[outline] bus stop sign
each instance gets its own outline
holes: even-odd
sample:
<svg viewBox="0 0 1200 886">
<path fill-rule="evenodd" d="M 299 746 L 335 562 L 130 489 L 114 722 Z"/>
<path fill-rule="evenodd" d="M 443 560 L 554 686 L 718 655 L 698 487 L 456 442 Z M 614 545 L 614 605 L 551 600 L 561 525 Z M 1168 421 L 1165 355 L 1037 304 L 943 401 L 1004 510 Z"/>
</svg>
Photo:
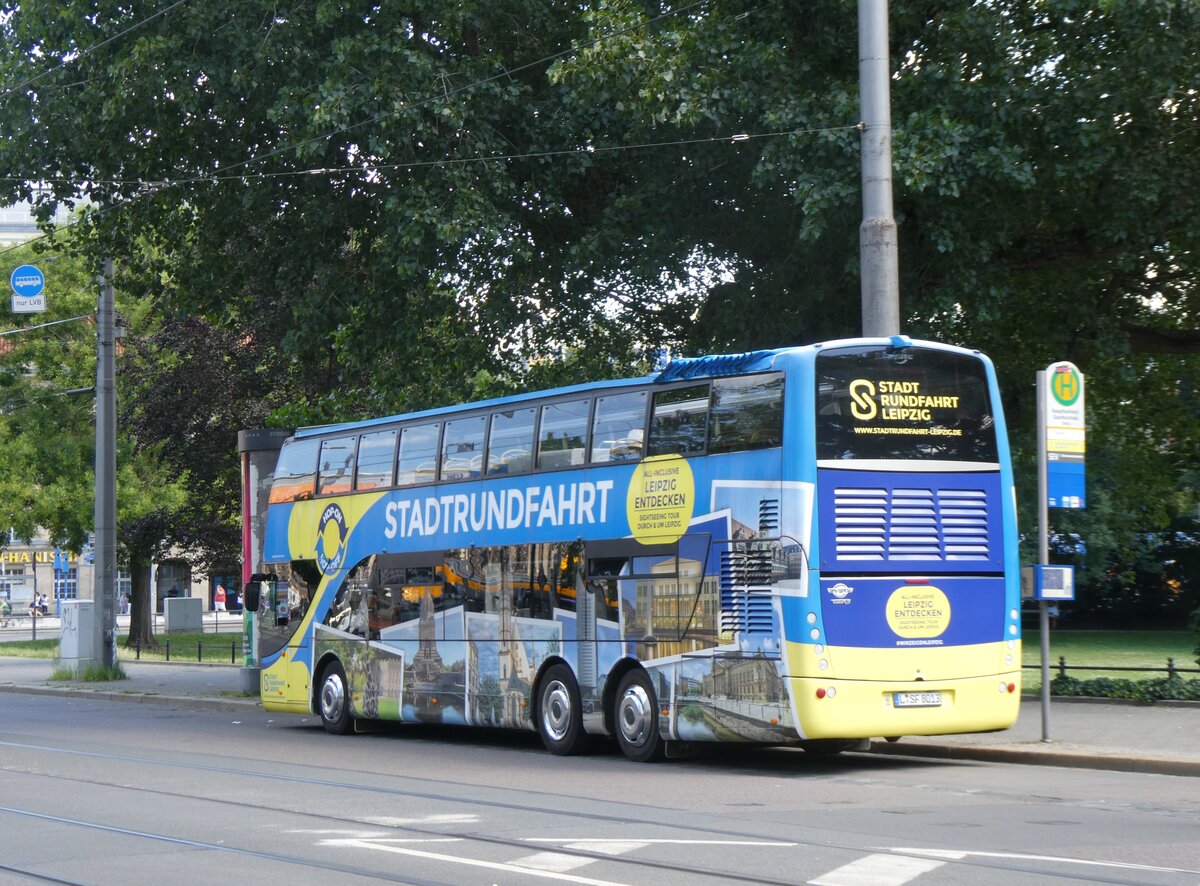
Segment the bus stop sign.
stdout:
<svg viewBox="0 0 1200 886">
<path fill-rule="evenodd" d="M 44 292 L 45 278 L 41 270 L 34 265 L 20 265 L 10 274 L 10 286 L 13 292 L 12 301 L 12 313 L 29 313 L 46 311 L 46 306 Z"/>
<path fill-rule="evenodd" d="M 1047 390 L 1044 399 L 1044 412 L 1040 419 L 1045 429 L 1045 453 L 1047 476 L 1047 506 L 1053 508 L 1081 509 L 1086 507 L 1085 454 L 1084 376 L 1071 362 L 1059 362 L 1048 367 L 1045 372 Z"/>
</svg>

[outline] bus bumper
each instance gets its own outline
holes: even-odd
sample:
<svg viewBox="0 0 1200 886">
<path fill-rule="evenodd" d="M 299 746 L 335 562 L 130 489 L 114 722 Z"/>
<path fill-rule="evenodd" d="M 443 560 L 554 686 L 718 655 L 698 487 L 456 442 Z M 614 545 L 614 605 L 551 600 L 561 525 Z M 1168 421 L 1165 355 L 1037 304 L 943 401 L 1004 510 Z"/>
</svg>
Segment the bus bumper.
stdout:
<svg viewBox="0 0 1200 886">
<path fill-rule="evenodd" d="M 984 732 L 1006 729 L 1015 723 L 1019 711 L 1021 676 L 1019 670 L 981 677 L 923 682 L 896 682 L 810 678 L 789 678 L 801 735 L 805 738 L 863 738 Z"/>
</svg>

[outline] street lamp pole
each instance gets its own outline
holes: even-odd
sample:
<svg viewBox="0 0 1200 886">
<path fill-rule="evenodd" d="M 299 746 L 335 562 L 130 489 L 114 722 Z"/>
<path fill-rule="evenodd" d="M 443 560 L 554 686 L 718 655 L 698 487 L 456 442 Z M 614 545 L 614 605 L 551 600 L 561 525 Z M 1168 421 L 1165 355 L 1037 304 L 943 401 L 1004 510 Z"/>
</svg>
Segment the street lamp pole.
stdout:
<svg viewBox="0 0 1200 886">
<path fill-rule="evenodd" d="M 115 307 L 112 282 L 114 270 L 112 259 L 105 259 L 99 282 L 97 322 L 95 481 L 94 526 L 96 539 L 94 569 L 94 610 L 93 661 L 98 668 L 111 668 L 115 662 L 116 499 Z"/>
<path fill-rule="evenodd" d="M 861 173 L 863 198 L 863 218 L 860 228 L 860 253 L 863 336 L 889 337 L 900 333 L 897 230 L 893 212 L 890 97 L 890 57 L 888 41 L 887 0 L 858 0 L 860 98 L 862 123 L 861 146 Z"/>
</svg>

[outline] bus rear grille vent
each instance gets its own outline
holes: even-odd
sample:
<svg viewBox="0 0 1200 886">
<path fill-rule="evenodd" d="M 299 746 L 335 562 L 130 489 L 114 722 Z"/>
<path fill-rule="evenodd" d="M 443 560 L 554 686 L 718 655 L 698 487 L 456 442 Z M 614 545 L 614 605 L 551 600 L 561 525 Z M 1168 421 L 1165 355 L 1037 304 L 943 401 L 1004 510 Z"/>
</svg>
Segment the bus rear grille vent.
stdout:
<svg viewBox="0 0 1200 886">
<path fill-rule="evenodd" d="M 912 560 L 965 561 L 989 559 L 988 508 L 986 493 L 982 490 L 957 489 L 887 488 L 835 488 L 836 549 L 838 560 Z"/>
<path fill-rule="evenodd" d="M 772 602 L 773 562 L 771 552 L 767 550 L 722 551 L 721 558 L 720 593 L 721 598 L 720 629 L 722 633 L 772 633 L 775 628 Z"/>
</svg>

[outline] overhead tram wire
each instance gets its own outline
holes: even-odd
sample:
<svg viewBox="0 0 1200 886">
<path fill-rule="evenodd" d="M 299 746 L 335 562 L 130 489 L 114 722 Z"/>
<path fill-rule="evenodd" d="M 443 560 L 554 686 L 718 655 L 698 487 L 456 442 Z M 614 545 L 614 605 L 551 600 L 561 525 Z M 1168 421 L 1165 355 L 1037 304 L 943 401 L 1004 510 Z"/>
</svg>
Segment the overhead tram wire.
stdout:
<svg viewBox="0 0 1200 886">
<path fill-rule="evenodd" d="M 560 58 L 575 54 L 586 48 L 593 48 L 607 41 L 633 31 L 648 27 L 668 18 L 690 12 L 711 2 L 711 0 L 698 0 L 692 3 L 593 39 L 583 47 L 571 47 L 519 66 L 505 69 L 501 72 L 455 89 L 431 96 L 399 109 L 384 112 L 362 121 L 290 145 L 286 145 L 236 163 L 219 168 L 212 174 L 219 175 L 230 170 L 273 157 L 285 152 L 296 151 L 308 146 L 406 112 L 412 111 L 437 101 L 442 101 L 500 79 L 509 78 L 514 74 L 552 62 Z"/>
<path fill-rule="evenodd" d="M 9 88 L 0 94 L 0 101 L 51 73 L 58 70 L 119 39 L 129 33 L 168 13 L 187 2 L 189 0 L 175 0 L 177 1 L 166 7 L 99 43 L 75 54 L 71 54 L 69 58 L 52 67 Z"/>
<path fill-rule="evenodd" d="M 78 320 L 94 319 L 97 315 L 93 312 L 87 314 L 51 321 L 29 326 L 0 331 L 0 337 L 9 336 L 32 331 Z"/>
<path fill-rule="evenodd" d="M 828 127 L 785 130 L 762 133 L 739 133 L 732 135 L 621 145 L 607 145 L 524 153 L 441 159 L 390 164 L 367 164 L 343 167 L 318 167 L 300 170 L 229 175 L 218 173 L 197 177 L 146 181 L 131 179 L 86 179 L 91 184 L 144 186 L 147 190 L 128 201 L 95 209 L 94 213 L 128 205 L 141 197 L 175 186 L 233 181 L 262 180 L 313 175 L 357 172 L 367 174 L 375 171 L 440 167 L 492 162 L 572 156 L 591 156 L 596 154 L 704 144 L 737 144 L 760 139 L 861 130 L 861 122 Z M 74 226 L 74 222 L 0 250 L 2 255 Z M 85 183 L 81 180 L 48 178 L 47 183 Z M 14 177 L 0 176 L 0 181 L 24 180 Z"/>
<path fill-rule="evenodd" d="M 542 159 L 573 156 L 593 156 L 598 154 L 711 144 L 735 144 L 764 139 L 845 131 L 858 131 L 861 127 L 860 122 L 827 127 L 783 130 L 759 133 L 739 133 L 728 135 L 617 145 L 603 145 L 519 153 L 482 155 L 403 162 L 333 167 L 316 167 L 304 169 L 230 175 L 216 174 L 186 178 L 155 180 L 115 179 L 87 179 L 87 183 L 111 185 L 136 185 L 159 189 L 183 185 L 267 179 L 342 173 L 369 173 L 388 170 L 401 170 L 530 159 Z M 83 180 L 48 178 L 47 183 L 83 183 Z M 12 181 L 18 178 L 0 176 L 0 181 Z"/>
</svg>

